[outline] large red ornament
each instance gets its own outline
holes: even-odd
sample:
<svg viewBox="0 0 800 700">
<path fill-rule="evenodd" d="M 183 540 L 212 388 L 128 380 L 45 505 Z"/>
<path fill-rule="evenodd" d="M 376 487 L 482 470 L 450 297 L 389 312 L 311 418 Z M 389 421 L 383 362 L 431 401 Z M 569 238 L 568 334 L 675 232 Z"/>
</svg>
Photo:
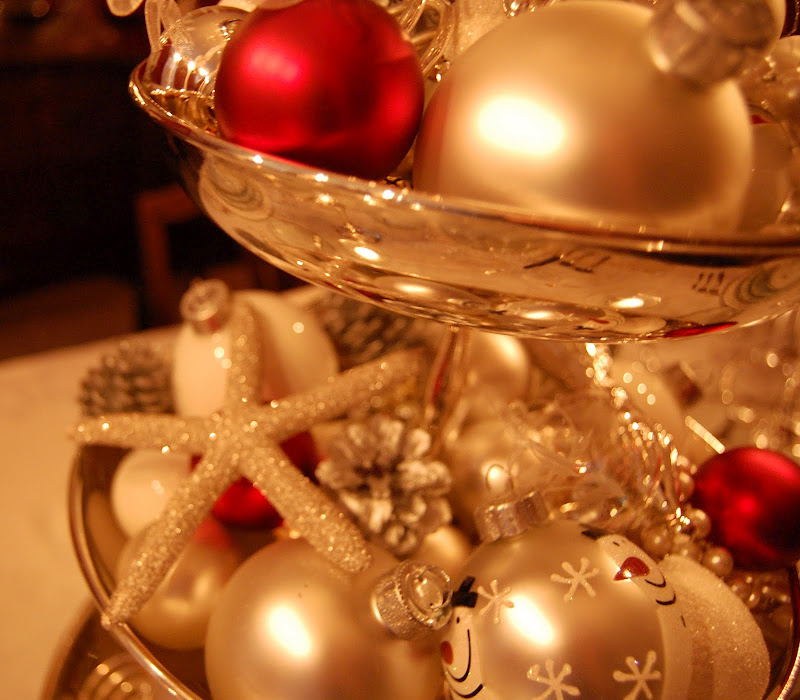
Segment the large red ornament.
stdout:
<svg viewBox="0 0 800 700">
<path fill-rule="evenodd" d="M 780 453 L 754 447 L 739 447 L 714 456 L 701 465 L 695 478 L 695 490 L 690 500 L 693 505 L 703 510 L 710 516 L 712 527 L 710 537 L 714 543 L 726 547 L 732 554 L 737 565 L 745 569 L 768 570 L 791 566 L 800 559 L 800 465 Z"/>
<path fill-rule="evenodd" d="M 279 9 L 258 8 L 243 22 L 224 50 L 216 80 L 215 111 L 222 136 L 245 147 L 337 172 L 378 179 L 393 171 L 409 150 L 419 125 L 424 101 L 423 77 L 416 52 L 395 19 L 371 0 L 307 0 Z"/>
<path fill-rule="evenodd" d="M 283 518 L 274 507 L 250 481 L 243 477 L 236 481 L 222 494 L 213 507 L 212 513 L 220 521 L 231 526 L 246 528 L 275 528 L 283 522 Z M 295 435 L 280 445 L 289 458 L 305 476 L 312 476 L 319 458 L 314 442 L 310 434 L 306 432 Z"/>
</svg>

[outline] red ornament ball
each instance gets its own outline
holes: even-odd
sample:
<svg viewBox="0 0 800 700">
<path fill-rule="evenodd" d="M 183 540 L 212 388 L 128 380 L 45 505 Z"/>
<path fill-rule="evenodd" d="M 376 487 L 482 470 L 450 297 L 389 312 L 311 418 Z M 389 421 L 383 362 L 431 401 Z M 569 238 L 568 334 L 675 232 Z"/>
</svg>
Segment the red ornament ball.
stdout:
<svg viewBox="0 0 800 700">
<path fill-rule="evenodd" d="M 690 500 L 693 505 L 705 511 L 710 517 L 712 525 L 711 540 L 729 550 L 738 566 L 745 569 L 769 570 L 792 566 L 800 559 L 800 465 L 780 453 L 754 447 L 738 447 L 714 456 L 701 465 L 695 478 L 695 490 Z"/>
<path fill-rule="evenodd" d="M 395 19 L 371 0 L 304 0 L 300 3 L 278 9 L 258 8 L 243 22 L 225 48 L 216 79 L 215 111 L 222 137 L 245 147 L 332 171 L 376 179 L 391 173 L 409 150 L 420 123 L 424 99 L 423 77 L 416 51 Z"/>
</svg>

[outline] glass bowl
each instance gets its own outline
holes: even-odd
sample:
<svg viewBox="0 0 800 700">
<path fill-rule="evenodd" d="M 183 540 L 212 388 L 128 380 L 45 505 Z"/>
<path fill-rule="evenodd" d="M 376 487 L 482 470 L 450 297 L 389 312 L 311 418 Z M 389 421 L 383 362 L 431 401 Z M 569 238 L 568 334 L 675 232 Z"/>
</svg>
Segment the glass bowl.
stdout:
<svg viewBox="0 0 800 700">
<path fill-rule="evenodd" d="M 110 487 L 114 472 L 126 450 L 104 446 L 91 446 L 79 449 L 75 457 L 69 490 L 69 513 L 72 538 L 79 564 L 97 606 L 101 612 L 106 609 L 115 579 L 115 567 L 127 539 L 111 512 Z M 182 700 L 198 700 L 211 697 L 205 679 L 202 651 L 174 651 L 150 644 L 139 637 L 128 624 L 113 627 L 112 636 L 154 678 L 158 686 L 169 688 L 171 693 Z"/>
<path fill-rule="evenodd" d="M 70 482 L 69 509 L 72 536 L 79 563 L 100 612 L 106 610 L 114 581 L 114 569 L 126 540 L 112 513 L 110 498 L 110 487 L 114 473 L 125 451 L 118 448 L 91 445 L 80 448 L 76 455 Z M 155 679 L 158 688 L 165 688 L 180 700 L 209 700 L 211 696 L 205 679 L 202 650 L 190 651 L 169 650 L 144 640 L 126 623 L 111 628 L 112 637 Z M 800 668 L 800 658 L 796 639 L 791 639 L 784 627 L 772 623 L 767 617 L 759 620 L 770 650 L 773 669 L 772 688 L 767 697 L 771 699 L 789 700 Z M 797 630 L 797 601 L 800 584 L 795 573 L 789 577 L 788 585 L 794 600 L 794 621 L 791 628 Z M 254 547 L 253 543 L 244 542 L 242 548 Z"/>
<path fill-rule="evenodd" d="M 210 102 L 200 94 L 160 88 L 147 80 L 144 63 L 133 72 L 129 88 L 136 103 L 167 133 L 185 188 L 216 224 L 245 248 L 295 277 L 398 312 L 452 324 L 532 337 L 595 342 L 618 342 L 695 334 L 756 322 L 786 311 L 800 303 L 800 226 L 771 224 L 760 230 L 716 238 L 583 226 L 564 221 L 548 221 L 523 210 L 419 193 L 399 182 L 363 180 L 314 169 L 234 145 L 218 136 Z"/>
</svg>

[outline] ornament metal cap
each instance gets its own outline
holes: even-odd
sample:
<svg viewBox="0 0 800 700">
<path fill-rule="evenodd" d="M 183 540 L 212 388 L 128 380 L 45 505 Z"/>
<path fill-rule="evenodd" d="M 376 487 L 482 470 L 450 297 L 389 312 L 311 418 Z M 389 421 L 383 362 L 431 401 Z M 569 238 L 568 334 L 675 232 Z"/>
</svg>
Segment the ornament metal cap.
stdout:
<svg viewBox="0 0 800 700">
<path fill-rule="evenodd" d="M 193 282 L 181 299 L 179 309 L 182 318 L 194 328 L 198 333 L 207 334 L 218 331 L 227 321 L 231 313 L 232 301 L 232 295 L 230 289 L 222 280 L 216 279 L 200 280 Z"/>
<path fill-rule="evenodd" d="M 772 11 L 765 0 L 672 0 L 658 5 L 648 28 L 646 43 L 653 62 L 661 72 L 682 78 L 703 88 L 738 74 L 751 53 L 761 53 L 767 49 L 773 36 L 775 22 Z"/>
<path fill-rule="evenodd" d="M 408 560 L 402 562 L 379 579 L 373 590 L 372 601 L 377 617 L 394 636 L 407 640 L 419 639 L 441 629 L 447 625 L 452 613 L 451 600 L 452 592 L 449 575 L 439 567 L 416 561 Z"/>
<path fill-rule="evenodd" d="M 478 507 L 475 511 L 475 523 L 477 531 L 482 542 L 492 542 L 504 537 L 511 537 L 522 533 L 534 526 L 541 524 L 549 519 L 549 511 L 543 499 L 539 493 L 534 491 L 520 496 L 515 496 Z"/>
</svg>

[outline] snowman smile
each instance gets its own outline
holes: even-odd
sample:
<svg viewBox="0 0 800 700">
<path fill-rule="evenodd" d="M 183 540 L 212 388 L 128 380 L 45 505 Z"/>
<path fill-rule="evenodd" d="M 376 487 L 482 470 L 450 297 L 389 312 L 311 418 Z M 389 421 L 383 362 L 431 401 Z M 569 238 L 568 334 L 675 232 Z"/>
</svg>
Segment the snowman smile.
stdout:
<svg viewBox="0 0 800 700">
<path fill-rule="evenodd" d="M 639 578 L 649 585 L 655 588 L 663 589 L 667 589 L 667 582 L 663 574 L 657 569 L 652 569 L 640 557 L 631 556 L 624 560 L 614 578 L 614 580 L 623 580 Z M 664 599 L 655 597 L 655 602 L 660 605 L 666 606 L 673 605 L 676 601 L 676 596 L 673 590 L 671 597 Z M 659 580 L 651 580 L 647 575 L 654 574 L 660 577 Z"/>
<path fill-rule="evenodd" d="M 472 669 L 472 647 L 470 630 L 466 629 L 466 645 L 467 653 L 466 666 L 463 674 L 459 676 L 454 675 L 449 667 L 453 664 L 454 657 L 452 645 L 447 641 L 443 641 L 440 646 L 440 650 L 443 661 L 445 665 L 445 672 L 447 676 L 447 680 L 454 694 L 462 698 L 472 698 L 477 696 L 483 689 L 483 684 L 479 682 L 475 688 L 466 692 L 459 691 L 456 686 L 460 685 L 468 679 Z"/>
</svg>

